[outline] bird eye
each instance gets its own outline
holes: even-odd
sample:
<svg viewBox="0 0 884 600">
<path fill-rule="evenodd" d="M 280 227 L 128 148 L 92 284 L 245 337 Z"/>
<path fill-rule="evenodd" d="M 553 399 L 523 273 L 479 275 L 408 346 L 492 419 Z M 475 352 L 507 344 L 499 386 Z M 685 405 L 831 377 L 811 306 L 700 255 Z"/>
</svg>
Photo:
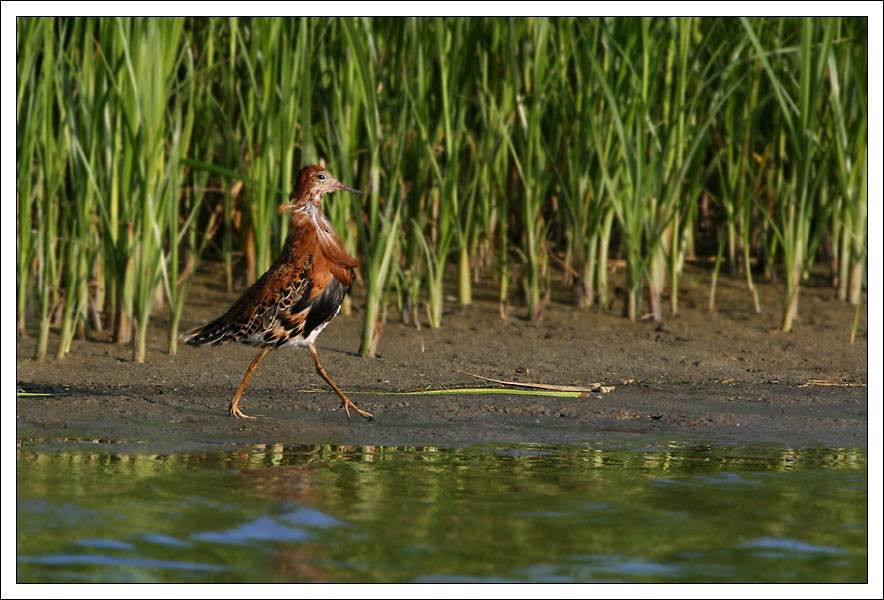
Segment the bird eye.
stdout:
<svg viewBox="0 0 884 600">
<path fill-rule="evenodd" d="M 327 177 L 323 174 L 318 174 L 318 176 L 317 176 L 319 180 L 325 180 L 326 178 Z"/>
</svg>

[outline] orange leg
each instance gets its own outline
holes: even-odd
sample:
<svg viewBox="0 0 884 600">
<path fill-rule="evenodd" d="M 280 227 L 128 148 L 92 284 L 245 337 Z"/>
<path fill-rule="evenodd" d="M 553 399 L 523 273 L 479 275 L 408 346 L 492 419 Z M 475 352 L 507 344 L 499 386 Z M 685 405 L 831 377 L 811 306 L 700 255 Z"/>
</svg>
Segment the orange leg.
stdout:
<svg viewBox="0 0 884 600">
<path fill-rule="evenodd" d="M 238 405 L 240 399 L 253 373 L 261 360 L 272 347 L 270 346 L 265 346 L 260 351 L 250 365 L 244 377 L 240 386 L 229 405 L 229 412 L 230 416 L 238 418 L 253 418 L 246 415 L 239 410 Z"/>
<path fill-rule="evenodd" d="M 309 348 L 314 360 L 317 373 L 328 383 L 342 400 L 342 405 L 345 409 L 348 420 L 350 420 L 349 408 L 353 408 L 359 414 L 367 419 L 372 420 L 373 416 L 369 413 L 358 408 L 338 387 L 330 377 L 322 366 L 319 360 L 318 355 L 312 343 Z"/>
</svg>

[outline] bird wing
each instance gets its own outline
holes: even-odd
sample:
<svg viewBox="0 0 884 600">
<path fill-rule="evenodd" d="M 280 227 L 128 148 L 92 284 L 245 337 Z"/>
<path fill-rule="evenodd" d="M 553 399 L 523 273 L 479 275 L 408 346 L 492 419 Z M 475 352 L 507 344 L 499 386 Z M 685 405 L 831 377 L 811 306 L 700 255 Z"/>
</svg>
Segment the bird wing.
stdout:
<svg viewBox="0 0 884 600">
<path fill-rule="evenodd" d="M 190 345 L 219 345 L 230 341 L 262 346 L 273 345 L 280 346 L 297 338 L 306 338 L 318 327 L 332 319 L 338 313 L 343 298 L 349 290 L 356 261 L 341 250 L 337 255 L 323 247 L 323 241 L 313 227 L 298 227 L 289 235 L 282 253 L 272 267 L 254 284 L 249 288 L 227 312 L 216 320 L 186 333 L 181 338 Z"/>
<path fill-rule="evenodd" d="M 209 323 L 183 334 L 182 339 L 187 343 L 193 345 L 220 345 L 227 342 L 258 343 L 257 337 L 275 328 L 281 320 L 300 299 L 309 281 L 309 259 L 303 265 L 296 265 L 278 261 L 235 302 L 231 308 L 220 317 Z"/>
</svg>

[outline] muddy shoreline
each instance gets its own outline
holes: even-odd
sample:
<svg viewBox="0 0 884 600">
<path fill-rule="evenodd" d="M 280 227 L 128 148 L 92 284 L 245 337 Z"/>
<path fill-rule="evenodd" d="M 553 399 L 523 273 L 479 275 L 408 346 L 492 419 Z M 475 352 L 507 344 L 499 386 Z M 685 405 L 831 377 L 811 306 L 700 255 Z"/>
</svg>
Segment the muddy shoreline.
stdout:
<svg viewBox="0 0 884 600">
<path fill-rule="evenodd" d="M 867 314 L 864 306 L 855 343 L 847 342 L 854 310 L 834 300 L 834 290 L 817 281 L 801 289 L 800 318 L 793 332 L 775 334 L 781 293 L 777 285 L 759 283 L 763 314 L 755 314 L 742 280 L 724 276 L 719 283 L 716 313 L 707 312 L 709 271 L 695 265 L 688 270 L 680 297 L 681 314 L 660 324 L 649 321 L 631 323 L 621 317 L 619 300 L 607 313 L 564 305 L 569 290 L 560 288 L 538 324 L 523 319 L 524 310 L 514 306 L 508 319 L 501 321 L 491 286 L 476 288 L 474 306 L 447 304 L 443 327 L 437 330 L 394 322 L 385 323 L 376 360 L 358 357 L 361 288 L 354 288 L 353 314 L 336 318 L 317 341 L 317 349 L 327 371 L 358 405 L 376 415 L 370 423 L 355 415 L 348 423 L 334 394 L 314 372 L 309 352 L 288 348 L 269 353 L 253 377 L 240 407 L 256 419 L 236 420 L 227 416 L 226 406 L 257 350 L 251 347 L 179 348 L 177 356 L 168 355 L 162 313 L 153 320 L 146 364 L 132 362 L 132 349 L 111 343 L 99 333 L 75 342 L 64 360 L 33 361 L 34 336 L 17 341 L 17 383 L 20 390 L 56 395 L 17 397 L 17 440 L 49 450 L 108 444 L 116 450 L 164 453 L 236 447 L 243 444 L 454 445 L 501 443 L 607 443 L 679 440 L 713 444 L 866 447 L 868 428 Z M 599 383 L 615 386 L 614 392 L 577 398 L 473 394 L 404 396 L 391 393 L 417 389 L 492 386 L 462 371 L 502 380 L 584 386 Z M 181 330 L 206 322 L 224 311 L 237 297 L 221 289 L 217 265 L 207 265 L 197 277 L 186 306 Z"/>
</svg>

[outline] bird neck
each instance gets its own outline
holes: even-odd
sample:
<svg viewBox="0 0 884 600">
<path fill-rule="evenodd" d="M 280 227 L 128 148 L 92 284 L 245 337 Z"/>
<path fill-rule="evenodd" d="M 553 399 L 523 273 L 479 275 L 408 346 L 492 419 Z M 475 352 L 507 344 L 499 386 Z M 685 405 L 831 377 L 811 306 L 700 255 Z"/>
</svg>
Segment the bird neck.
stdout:
<svg viewBox="0 0 884 600">
<path fill-rule="evenodd" d="M 334 231 L 330 223 L 323 214 L 321 206 L 321 195 L 317 194 L 315 198 L 309 198 L 300 202 L 298 206 L 292 213 L 290 224 L 290 228 L 295 231 L 305 227 L 311 227 L 320 232 L 329 231 Z"/>
<path fill-rule="evenodd" d="M 319 207 L 309 202 L 293 211 L 290 223 L 291 233 L 287 245 L 295 245 L 295 239 L 298 243 L 311 244 L 309 240 L 314 239 L 318 249 L 326 259 L 341 269 L 349 271 L 358 266 L 358 261 L 347 253 L 342 241 L 330 222 L 324 215 Z M 351 275 L 345 278 L 338 277 L 349 286 Z M 293 247 L 291 251 L 295 251 Z"/>
<path fill-rule="evenodd" d="M 321 213 L 322 207 L 322 200 L 323 192 L 316 188 L 303 191 L 296 191 L 291 194 L 290 201 L 295 206 L 295 210 L 306 210 L 310 207 L 314 208 Z"/>
</svg>

